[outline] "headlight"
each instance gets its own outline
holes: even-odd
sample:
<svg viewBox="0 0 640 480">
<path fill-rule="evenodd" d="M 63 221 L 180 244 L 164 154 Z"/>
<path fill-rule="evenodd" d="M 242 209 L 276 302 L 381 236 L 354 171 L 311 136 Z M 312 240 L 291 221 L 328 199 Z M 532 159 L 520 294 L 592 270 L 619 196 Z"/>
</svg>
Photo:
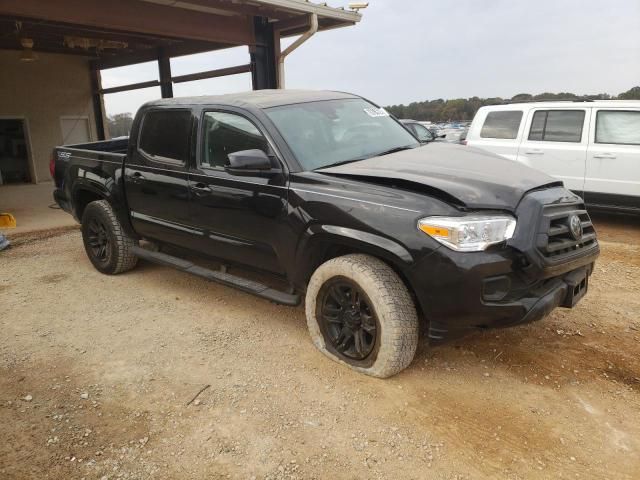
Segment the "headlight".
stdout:
<svg viewBox="0 0 640 480">
<path fill-rule="evenodd" d="M 474 216 L 448 217 L 429 217 L 419 220 L 418 225 L 419 229 L 444 245 L 454 250 L 464 252 L 481 251 L 492 245 L 510 239 L 513 235 L 516 225 L 516 219 L 508 215 L 478 215 Z"/>
</svg>

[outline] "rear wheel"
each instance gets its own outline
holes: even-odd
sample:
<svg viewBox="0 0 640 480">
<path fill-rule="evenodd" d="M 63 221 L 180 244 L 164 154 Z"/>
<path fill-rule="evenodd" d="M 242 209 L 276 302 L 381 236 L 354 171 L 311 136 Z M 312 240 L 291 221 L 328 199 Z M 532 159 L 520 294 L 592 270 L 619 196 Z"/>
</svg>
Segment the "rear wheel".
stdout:
<svg viewBox="0 0 640 480">
<path fill-rule="evenodd" d="M 134 268 L 137 262 L 137 257 L 131 252 L 131 248 L 136 245 L 136 241 L 126 234 L 108 202 L 104 200 L 90 202 L 85 209 L 82 218 L 82 233 L 85 250 L 90 260 L 96 269 L 105 274 L 118 274 Z"/>
<path fill-rule="evenodd" d="M 332 259 L 320 266 L 313 275 L 308 286 L 306 298 L 306 317 L 312 339 L 317 348 L 330 358 L 368 375 L 385 378 L 394 375 L 408 366 L 411 362 L 417 349 L 419 325 L 414 303 L 405 285 L 395 272 L 385 263 L 373 257 L 357 254 Z"/>
</svg>

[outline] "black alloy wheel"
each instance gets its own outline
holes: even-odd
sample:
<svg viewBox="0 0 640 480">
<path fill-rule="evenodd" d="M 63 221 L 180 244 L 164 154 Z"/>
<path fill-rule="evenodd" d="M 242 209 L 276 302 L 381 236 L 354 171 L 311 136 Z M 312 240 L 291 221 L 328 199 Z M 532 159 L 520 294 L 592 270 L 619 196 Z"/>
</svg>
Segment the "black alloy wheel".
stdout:
<svg viewBox="0 0 640 480">
<path fill-rule="evenodd" d="M 350 359 L 357 360 L 365 360 L 375 348 L 378 334 L 378 320 L 368 298 L 358 285 L 345 278 L 330 280 L 324 287 L 321 297 L 319 321 L 320 327 L 326 342 L 338 353 Z"/>
<path fill-rule="evenodd" d="M 109 262 L 111 255 L 111 241 L 106 227 L 98 218 L 92 218 L 87 226 L 87 243 L 94 258 L 100 262 L 105 264 Z"/>
</svg>

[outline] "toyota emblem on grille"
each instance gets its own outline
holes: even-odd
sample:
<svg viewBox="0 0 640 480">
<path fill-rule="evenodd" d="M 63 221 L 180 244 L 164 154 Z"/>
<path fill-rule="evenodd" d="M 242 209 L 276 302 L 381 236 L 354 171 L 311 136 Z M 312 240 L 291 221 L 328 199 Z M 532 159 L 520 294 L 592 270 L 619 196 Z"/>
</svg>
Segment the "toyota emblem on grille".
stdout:
<svg viewBox="0 0 640 480">
<path fill-rule="evenodd" d="M 569 229 L 572 237 L 576 240 L 580 240 L 583 234 L 582 223 L 580 219 L 577 215 L 571 215 L 569 218 Z"/>
</svg>

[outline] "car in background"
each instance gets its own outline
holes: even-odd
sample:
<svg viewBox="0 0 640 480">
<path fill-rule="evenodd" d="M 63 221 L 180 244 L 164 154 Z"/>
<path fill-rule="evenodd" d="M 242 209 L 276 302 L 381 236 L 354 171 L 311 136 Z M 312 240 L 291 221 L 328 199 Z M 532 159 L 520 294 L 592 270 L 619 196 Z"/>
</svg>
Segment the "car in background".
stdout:
<svg viewBox="0 0 640 480">
<path fill-rule="evenodd" d="M 542 171 L 564 182 L 566 187 L 583 197 L 588 206 L 599 209 L 640 214 L 640 101 L 613 101 L 569 102 L 542 102 L 481 107 L 476 114 L 466 138 L 466 144 L 486 150 Z"/>
<path fill-rule="evenodd" d="M 430 131 L 437 136 L 441 135 L 443 134 L 442 130 L 439 125 L 436 124 L 431 122 L 422 121 L 418 121 L 419 124 L 425 127 Z"/>
<path fill-rule="evenodd" d="M 462 127 L 457 127 L 453 128 L 447 128 L 440 131 L 446 136 L 446 141 L 450 143 L 462 143 L 462 141 L 466 136 L 468 128 Z"/>
<path fill-rule="evenodd" d="M 441 139 L 445 139 L 446 134 L 437 133 L 428 128 L 420 122 L 415 120 L 407 119 L 401 119 L 400 122 L 422 143 L 427 143 Z"/>
<path fill-rule="evenodd" d="M 464 129 L 464 130 L 460 135 L 458 139 L 458 143 L 465 145 L 467 145 L 467 143 L 466 139 L 468 134 L 469 129 L 468 127 Z"/>
<path fill-rule="evenodd" d="M 433 124 L 427 127 L 433 132 L 436 132 L 440 135 L 444 135 L 445 141 L 449 143 L 462 143 L 461 140 L 466 133 L 468 129 L 468 123 L 462 122 L 447 122 L 445 123 Z"/>
</svg>

